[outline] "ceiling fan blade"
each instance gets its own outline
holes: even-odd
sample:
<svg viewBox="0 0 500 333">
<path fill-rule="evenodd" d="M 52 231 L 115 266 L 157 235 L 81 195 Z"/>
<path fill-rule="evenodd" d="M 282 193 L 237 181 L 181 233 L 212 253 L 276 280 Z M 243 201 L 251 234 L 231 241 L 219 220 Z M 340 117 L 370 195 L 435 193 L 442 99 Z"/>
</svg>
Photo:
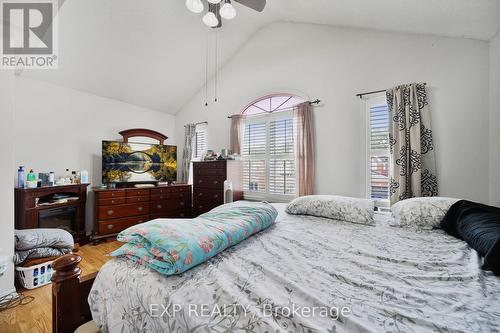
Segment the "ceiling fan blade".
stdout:
<svg viewBox="0 0 500 333">
<path fill-rule="evenodd" d="M 233 0 L 245 6 L 255 10 L 259 12 L 262 12 L 264 9 L 266 5 L 266 0 Z"/>
</svg>

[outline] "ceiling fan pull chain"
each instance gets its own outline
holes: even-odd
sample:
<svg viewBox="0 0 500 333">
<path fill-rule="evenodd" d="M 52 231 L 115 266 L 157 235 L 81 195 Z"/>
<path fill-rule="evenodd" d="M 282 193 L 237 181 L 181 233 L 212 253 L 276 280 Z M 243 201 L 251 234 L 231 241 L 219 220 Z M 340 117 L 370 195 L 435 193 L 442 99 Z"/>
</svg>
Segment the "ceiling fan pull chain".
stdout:
<svg viewBox="0 0 500 333">
<path fill-rule="evenodd" d="M 218 31 L 215 31 L 215 84 L 214 82 L 215 88 L 214 87 L 215 93 L 215 97 L 214 101 L 217 102 L 218 100 L 217 96 L 218 82 Z"/>
<path fill-rule="evenodd" d="M 208 65 L 209 59 L 209 32 L 207 29 L 206 40 L 206 45 L 205 60 L 206 70 L 205 75 L 206 73 L 205 82 L 205 105 L 207 108 L 208 104 L 208 69 L 209 63 Z"/>
</svg>

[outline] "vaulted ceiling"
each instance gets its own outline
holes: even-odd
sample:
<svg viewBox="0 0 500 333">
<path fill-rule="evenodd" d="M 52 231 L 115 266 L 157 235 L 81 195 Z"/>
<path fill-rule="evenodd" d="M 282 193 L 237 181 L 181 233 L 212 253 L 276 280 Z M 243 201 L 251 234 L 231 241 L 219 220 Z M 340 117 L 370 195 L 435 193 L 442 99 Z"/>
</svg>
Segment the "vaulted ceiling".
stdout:
<svg viewBox="0 0 500 333">
<path fill-rule="evenodd" d="M 183 0 L 60 0 L 59 21 L 59 69 L 54 71 L 25 71 L 22 75 L 148 108 L 173 114 L 204 85 L 207 37 L 213 45 L 215 33 L 204 26 L 200 16 L 186 10 Z M 275 21 L 285 21 L 355 27 L 391 31 L 439 35 L 489 40 L 500 28 L 500 0 L 495 0 L 269 0 L 264 13 L 258 13 L 236 3 L 237 17 L 231 21 L 224 21 L 224 27 L 218 32 L 219 50 L 219 68 L 258 30 Z M 210 50 L 210 76 L 214 71 L 213 50 Z"/>
</svg>

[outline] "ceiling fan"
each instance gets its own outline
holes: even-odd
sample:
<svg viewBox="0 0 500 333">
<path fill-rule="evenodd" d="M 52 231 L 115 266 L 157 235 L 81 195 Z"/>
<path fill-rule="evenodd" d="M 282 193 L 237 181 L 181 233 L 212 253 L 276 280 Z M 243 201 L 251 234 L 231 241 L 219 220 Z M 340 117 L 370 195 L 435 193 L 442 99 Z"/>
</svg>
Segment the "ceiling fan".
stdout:
<svg viewBox="0 0 500 333">
<path fill-rule="evenodd" d="M 236 15 L 236 11 L 231 2 L 231 0 L 206 0 L 208 4 L 208 9 L 202 20 L 204 24 L 212 28 L 218 28 L 222 27 L 222 18 L 227 19 L 233 19 Z M 266 5 L 266 0 L 234 0 L 235 2 L 259 12 L 263 11 Z M 202 0 L 186 0 L 186 7 L 191 11 L 195 13 L 200 13 L 204 11 L 205 7 Z"/>
</svg>

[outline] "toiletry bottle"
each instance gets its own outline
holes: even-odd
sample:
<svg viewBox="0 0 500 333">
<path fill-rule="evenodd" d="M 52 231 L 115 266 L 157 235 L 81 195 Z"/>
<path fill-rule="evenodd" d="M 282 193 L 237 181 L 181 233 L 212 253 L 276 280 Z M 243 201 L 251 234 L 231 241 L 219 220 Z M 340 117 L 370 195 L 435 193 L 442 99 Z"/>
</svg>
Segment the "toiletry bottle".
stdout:
<svg viewBox="0 0 500 333">
<path fill-rule="evenodd" d="M 76 183 L 76 171 L 72 171 L 71 176 L 71 183 L 74 184 Z"/>
<path fill-rule="evenodd" d="M 33 170 L 34 169 L 30 169 L 30 170 L 27 176 L 27 180 L 30 181 L 34 181 L 36 180 L 36 176 Z"/>
<path fill-rule="evenodd" d="M 25 176 L 24 167 L 22 166 L 20 166 L 18 170 L 18 188 L 24 188 L 25 186 Z"/>
<path fill-rule="evenodd" d="M 80 182 L 83 184 L 89 183 L 89 176 L 88 171 L 84 170 L 83 169 L 80 173 Z"/>
</svg>

